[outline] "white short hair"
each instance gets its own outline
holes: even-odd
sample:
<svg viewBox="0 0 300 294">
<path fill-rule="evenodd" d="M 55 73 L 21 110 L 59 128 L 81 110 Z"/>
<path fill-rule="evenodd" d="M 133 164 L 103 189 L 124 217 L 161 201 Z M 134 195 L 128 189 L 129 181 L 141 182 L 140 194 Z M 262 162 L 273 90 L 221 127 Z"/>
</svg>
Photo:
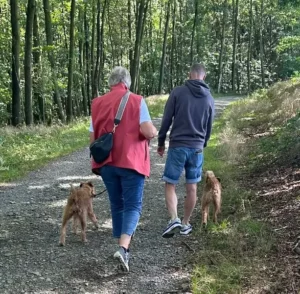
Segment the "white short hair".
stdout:
<svg viewBox="0 0 300 294">
<path fill-rule="evenodd" d="M 117 66 L 113 68 L 113 69 L 108 80 L 108 83 L 110 87 L 118 84 L 121 82 L 123 82 L 129 89 L 131 85 L 131 77 L 129 71 L 125 68 L 121 66 Z"/>
</svg>

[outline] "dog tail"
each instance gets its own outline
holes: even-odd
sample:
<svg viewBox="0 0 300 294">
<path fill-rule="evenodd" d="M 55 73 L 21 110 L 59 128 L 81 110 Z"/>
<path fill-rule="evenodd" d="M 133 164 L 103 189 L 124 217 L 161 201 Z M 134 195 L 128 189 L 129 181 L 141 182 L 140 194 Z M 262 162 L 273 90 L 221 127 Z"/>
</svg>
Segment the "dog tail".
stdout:
<svg viewBox="0 0 300 294">
<path fill-rule="evenodd" d="M 71 191 L 72 196 L 70 200 L 71 204 L 70 202 L 73 212 L 76 213 L 80 212 L 80 208 L 78 195 L 75 187 L 71 184 L 70 183 L 71 189 L 70 193 Z"/>
</svg>

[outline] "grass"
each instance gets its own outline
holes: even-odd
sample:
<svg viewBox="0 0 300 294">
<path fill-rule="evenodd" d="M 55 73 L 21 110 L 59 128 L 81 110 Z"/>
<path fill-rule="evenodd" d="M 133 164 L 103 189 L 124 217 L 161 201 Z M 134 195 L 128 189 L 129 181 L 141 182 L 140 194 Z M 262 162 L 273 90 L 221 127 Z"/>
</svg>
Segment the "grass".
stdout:
<svg viewBox="0 0 300 294">
<path fill-rule="evenodd" d="M 226 156 L 232 163 L 236 162 L 248 166 L 248 170 L 253 172 L 268 168 L 272 165 L 277 166 L 288 166 L 300 163 L 299 153 L 300 145 L 300 79 L 293 79 L 288 81 L 278 83 L 274 85 L 268 90 L 264 89 L 256 92 L 246 99 L 242 99 L 232 104 L 225 112 L 222 118 L 223 128 L 220 135 L 221 141 L 223 148 L 226 152 Z"/>
<path fill-rule="evenodd" d="M 6 127 L 0 129 L 0 182 L 8 182 L 19 178 L 31 171 L 41 167 L 52 160 L 59 157 L 70 153 L 83 147 L 88 145 L 89 139 L 88 128 L 89 120 L 83 119 L 66 126 L 58 126 L 58 125 L 50 127 L 42 126 L 38 126 L 27 128 L 16 128 Z"/>
<path fill-rule="evenodd" d="M 251 191 L 246 191 L 239 184 L 237 179 L 241 177 L 241 172 L 235 165 L 228 161 L 223 160 L 224 153 L 220 139 L 220 135 L 224 127 L 222 120 L 217 120 L 214 125 L 213 135 L 208 147 L 204 152 L 205 160 L 204 169 L 209 170 L 214 170 L 217 176 L 221 178 L 223 188 L 222 193 L 222 210 L 220 223 L 216 225 L 210 222 L 206 232 L 198 229 L 197 233 L 204 249 L 198 251 L 196 258 L 195 266 L 192 277 L 192 293 L 203 294 L 241 293 L 245 281 L 255 275 L 261 264 L 260 260 L 273 248 L 274 240 L 270 231 L 266 225 L 257 219 L 251 206 L 251 201 L 254 195 Z"/>
</svg>

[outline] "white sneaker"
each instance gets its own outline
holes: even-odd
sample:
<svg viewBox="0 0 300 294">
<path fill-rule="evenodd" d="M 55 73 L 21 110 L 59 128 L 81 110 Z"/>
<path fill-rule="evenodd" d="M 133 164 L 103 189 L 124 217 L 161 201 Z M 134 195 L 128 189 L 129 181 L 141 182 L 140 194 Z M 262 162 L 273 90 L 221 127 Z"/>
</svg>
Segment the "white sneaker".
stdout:
<svg viewBox="0 0 300 294">
<path fill-rule="evenodd" d="M 191 224 L 184 225 L 184 223 L 181 228 L 180 233 L 182 235 L 187 235 L 191 233 L 192 232 L 192 228 Z"/>
</svg>

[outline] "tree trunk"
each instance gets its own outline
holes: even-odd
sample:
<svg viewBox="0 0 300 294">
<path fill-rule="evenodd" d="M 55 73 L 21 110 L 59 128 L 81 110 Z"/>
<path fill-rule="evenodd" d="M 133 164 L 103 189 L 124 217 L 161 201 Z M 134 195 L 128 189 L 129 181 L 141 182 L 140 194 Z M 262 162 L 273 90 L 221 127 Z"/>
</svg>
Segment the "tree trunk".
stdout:
<svg viewBox="0 0 300 294">
<path fill-rule="evenodd" d="M 33 40 L 34 48 L 35 48 L 33 52 L 34 72 L 34 88 L 33 86 L 34 94 L 34 100 L 38 102 L 39 114 L 39 121 L 43 123 L 45 122 L 45 103 L 43 95 L 43 79 L 41 76 L 42 71 L 41 54 L 40 42 L 39 31 L 38 17 L 37 13 L 37 9 L 35 9 L 34 19 L 33 34 Z"/>
<path fill-rule="evenodd" d="M 194 19 L 192 33 L 191 41 L 190 56 L 190 62 L 192 65 L 193 61 L 194 46 L 195 32 L 197 27 L 198 21 L 198 2 L 200 1 L 196 0 L 194 2 L 195 8 Z"/>
<path fill-rule="evenodd" d="M 75 0 L 71 0 L 70 22 L 70 36 L 69 55 L 68 76 L 68 87 L 67 100 L 66 107 L 67 121 L 69 124 L 72 120 L 73 113 L 72 112 L 72 95 L 73 77 L 73 73 L 74 45 L 74 29 L 75 9 L 76 9 L 75 4 Z"/>
<path fill-rule="evenodd" d="M 227 0 L 224 0 L 223 15 L 222 29 L 221 38 L 221 46 L 219 58 L 218 73 L 218 86 L 217 93 L 220 93 L 222 85 L 223 61 L 224 50 L 225 38 L 225 30 L 227 18 Z"/>
<path fill-rule="evenodd" d="M 101 55 L 100 66 L 98 76 L 98 87 L 100 87 L 101 83 L 101 82 L 103 79 L 102 75 L 104 70 L 105 55 L 104 48 L 104 26 L 105 22 L 106 8 L 108 4 L 108 0 L 104 0 L 103 10 L 102 13 L 101 21 L 100 40 L 100 57 Z"/>
<path fill-rule="evenodd" d="M 59 119 L 63 122 L 65 122 L 65 117 L 62 105 L 57 78 L 56 68 L 54 56 L 52 51 L 50 49 L 48 52 L 48 57 L 50 64 L 52 72 L 52 77 L 54 88 L 54 102 L 57 106 L 57 111 Z M 50 9 L 49 0 L 43 0 L 43 4 L 45 17 L 45 25 L 46 37 L 47 45 L 51 47 L 53 47 L 53 41 L 52 26 L 51 13 Z"/>
<path fill-rule="evenodd" d="M 96 63 L 94 68 L 93 75 L 92 93 L 93 97 L 97 97 L 98 95 L 99 74 L 100 69 L 101 49 L 101 26 L 100 21 L 101 11 L 100 0 L 98 0 L 97 3 L 97 47 Z"/>
<path fill-rule="evenodd" d="M 131 74 L 133 70 L 132 68 L 133 62 L 133 58 L 132 41 L 132 26 L 131 9 L 131 0 L 128 0 L 128 5 L 127 3 L 128 9 L 128 36 L 130 44 L 129 51 L 129 56 L 128 54 L 129 62 L 129 67 Z"/>
<path fill-rule="evenodd" d="M 26 15 L 27 14 L 26 22 L 25 43 L 25 47 L 24 68 L 25 90 L 25 121 L 26 125 L 31 125 L 33 122 L 32 99 L 32 56 L 33 28 L 35 9 L 35 4 L 36 6 L 35 0 L 28 0 Z"/>
<path fill-rule="evenodd" d="M 89 27 L 87 17 L 87 4 L 85 4 L 84 19 L 85 40 L 85 50 L 86 70 L 86 89 L 87 101 L 89 114 L 90 116 L 91 98 L 90 90 L 91 86 L 90 80 L 91 74 L 91 66 L 90 59 L 89 36 Z"/>
<path fill-rule="evenodd" d="M 171 54 L 170 71 L 170 90 L 172 90 L 174 85 L 173 86 L 174 76 L 174 71 L 173 69 L 177 67 L 175 66 L 174 68 L 174 50 L 176 53 L 176 47 L 175 49 L 176 43 L 176 36 L 175 32 L 176 22 L 176 1 L 173 1 L 173 13 L 172 30 L 172 41 Z"/>
<path fill-rule="evenodd" d="M 171 0 L 169 0 L 167 6 L 167 13 L 165 27 L 164 33 L 163 48 L 161 60 L 160 69 L 160 75 L 159 82 L 158 93 L 160 93 L 161 94 L 163 89 L 164 71 L 165 62 L 166 50 L 167 41 L 169 24 L 170 12 Z"/>
<path fill-rule="evenodd" d="M 97 96 L 94 96 L 95 91 L 94 86 L 95 88 L 94 81 L 95 62 L 95 60 L 94 56 L 95 56 L 94 52 L 95 44 L 95 39 L 96 21 L 96 13 L 95 4 L 95 0 L 93 0 L 92 3 L 92 32 L 91 49 L 90 47 L 91 52 L 91 56 L 90 63 L 91 67 L 90 69 L 90 73 L 91 79 L 90 77 L 92 94 L 91 97 L 92 99 L 96 97 Z"/>
<path fill-rule="evenodd" d="M 249 17 L 249 39 L 248 43 L 247 62 L 247 73 L 248 91 L 248 95 L 251 91 L 251 80 L 250 76 L 251 70 L 251 59 L 252 41 L 252 37 L 253 19 L 253 2 L 254 1 L 250 0 Z"/>
<path fill-rule="evenodd" d="M 233 6 L 233 10 L 234 16 L 233 14 L 234 20 L 234 29 L 233 46 L 232 65 L 232 91 L 235 92 L 235 88 L 236 72 L 236 53 L 237 35 L 238 22 L 239 6 L 239 0 L 236 0 L 235 4 Z"/>
<path fill-rule="evenodd" d="M 131 91 L 136 92 L 137 90 L 138 75 L 140 60 L 140 52 L 142 40 L 142 37 L 143 27 L 145 24 L 144 18 L 146 18 L 148 4 L 148 0 L 136 0 L 139 1 L 139 6 L 137 10 L 137 16 L 138 22 L 137 20 L 136 35 L 135 43 L 134 56 L 132 70 L 131 74 L 132 82 L 131 87 Z"/>
<path fill-rule="evenodd" d="M 87 63 L 85 59 L 86 56 L 84 50 L 84 42 L 85 38 L 84 29 L 85 23 L 81 21 L 83 20 L 83 14 L 81 6 L 79 9 L 78 20 L 78 25 L 79 37 L 79 44 L 78 42 L 79 48 L 79 64 L 81 76 L 82 77 L 80 81 L 81 86 L 82 98 L 82 105 L 80 113 L 83 113 L 85 117 L 86 116 L 88 115 L 87 107 L 88 108 L 87 104 L 86 83 L 86 74 L 85 76 L 86 70 L 86 65 Z"/>
<path fill-rule="evenodd" d="M 11 17 L 12 39 L 12 73 L 11 71 L 12 79 L 12 126 L 18 126 L 21 122 L 20 112 L 21 110 L 20 87 L 20 63 L 19 59 L 20 51 L 20 36 L 19 21 L 19 17 L 18 0 L 10 0 L 11 12 Z"/>
<path fill-rule="evenodd" d="M 265 88 L 265 83 L 264 66 L 264 55 L 263 30 L 263 16 L 264 2 L 265 1 L 261 0 L 260 18 L 260 54 L 261 72 L 261 77 L 262 87 Z"/>
</svg>

